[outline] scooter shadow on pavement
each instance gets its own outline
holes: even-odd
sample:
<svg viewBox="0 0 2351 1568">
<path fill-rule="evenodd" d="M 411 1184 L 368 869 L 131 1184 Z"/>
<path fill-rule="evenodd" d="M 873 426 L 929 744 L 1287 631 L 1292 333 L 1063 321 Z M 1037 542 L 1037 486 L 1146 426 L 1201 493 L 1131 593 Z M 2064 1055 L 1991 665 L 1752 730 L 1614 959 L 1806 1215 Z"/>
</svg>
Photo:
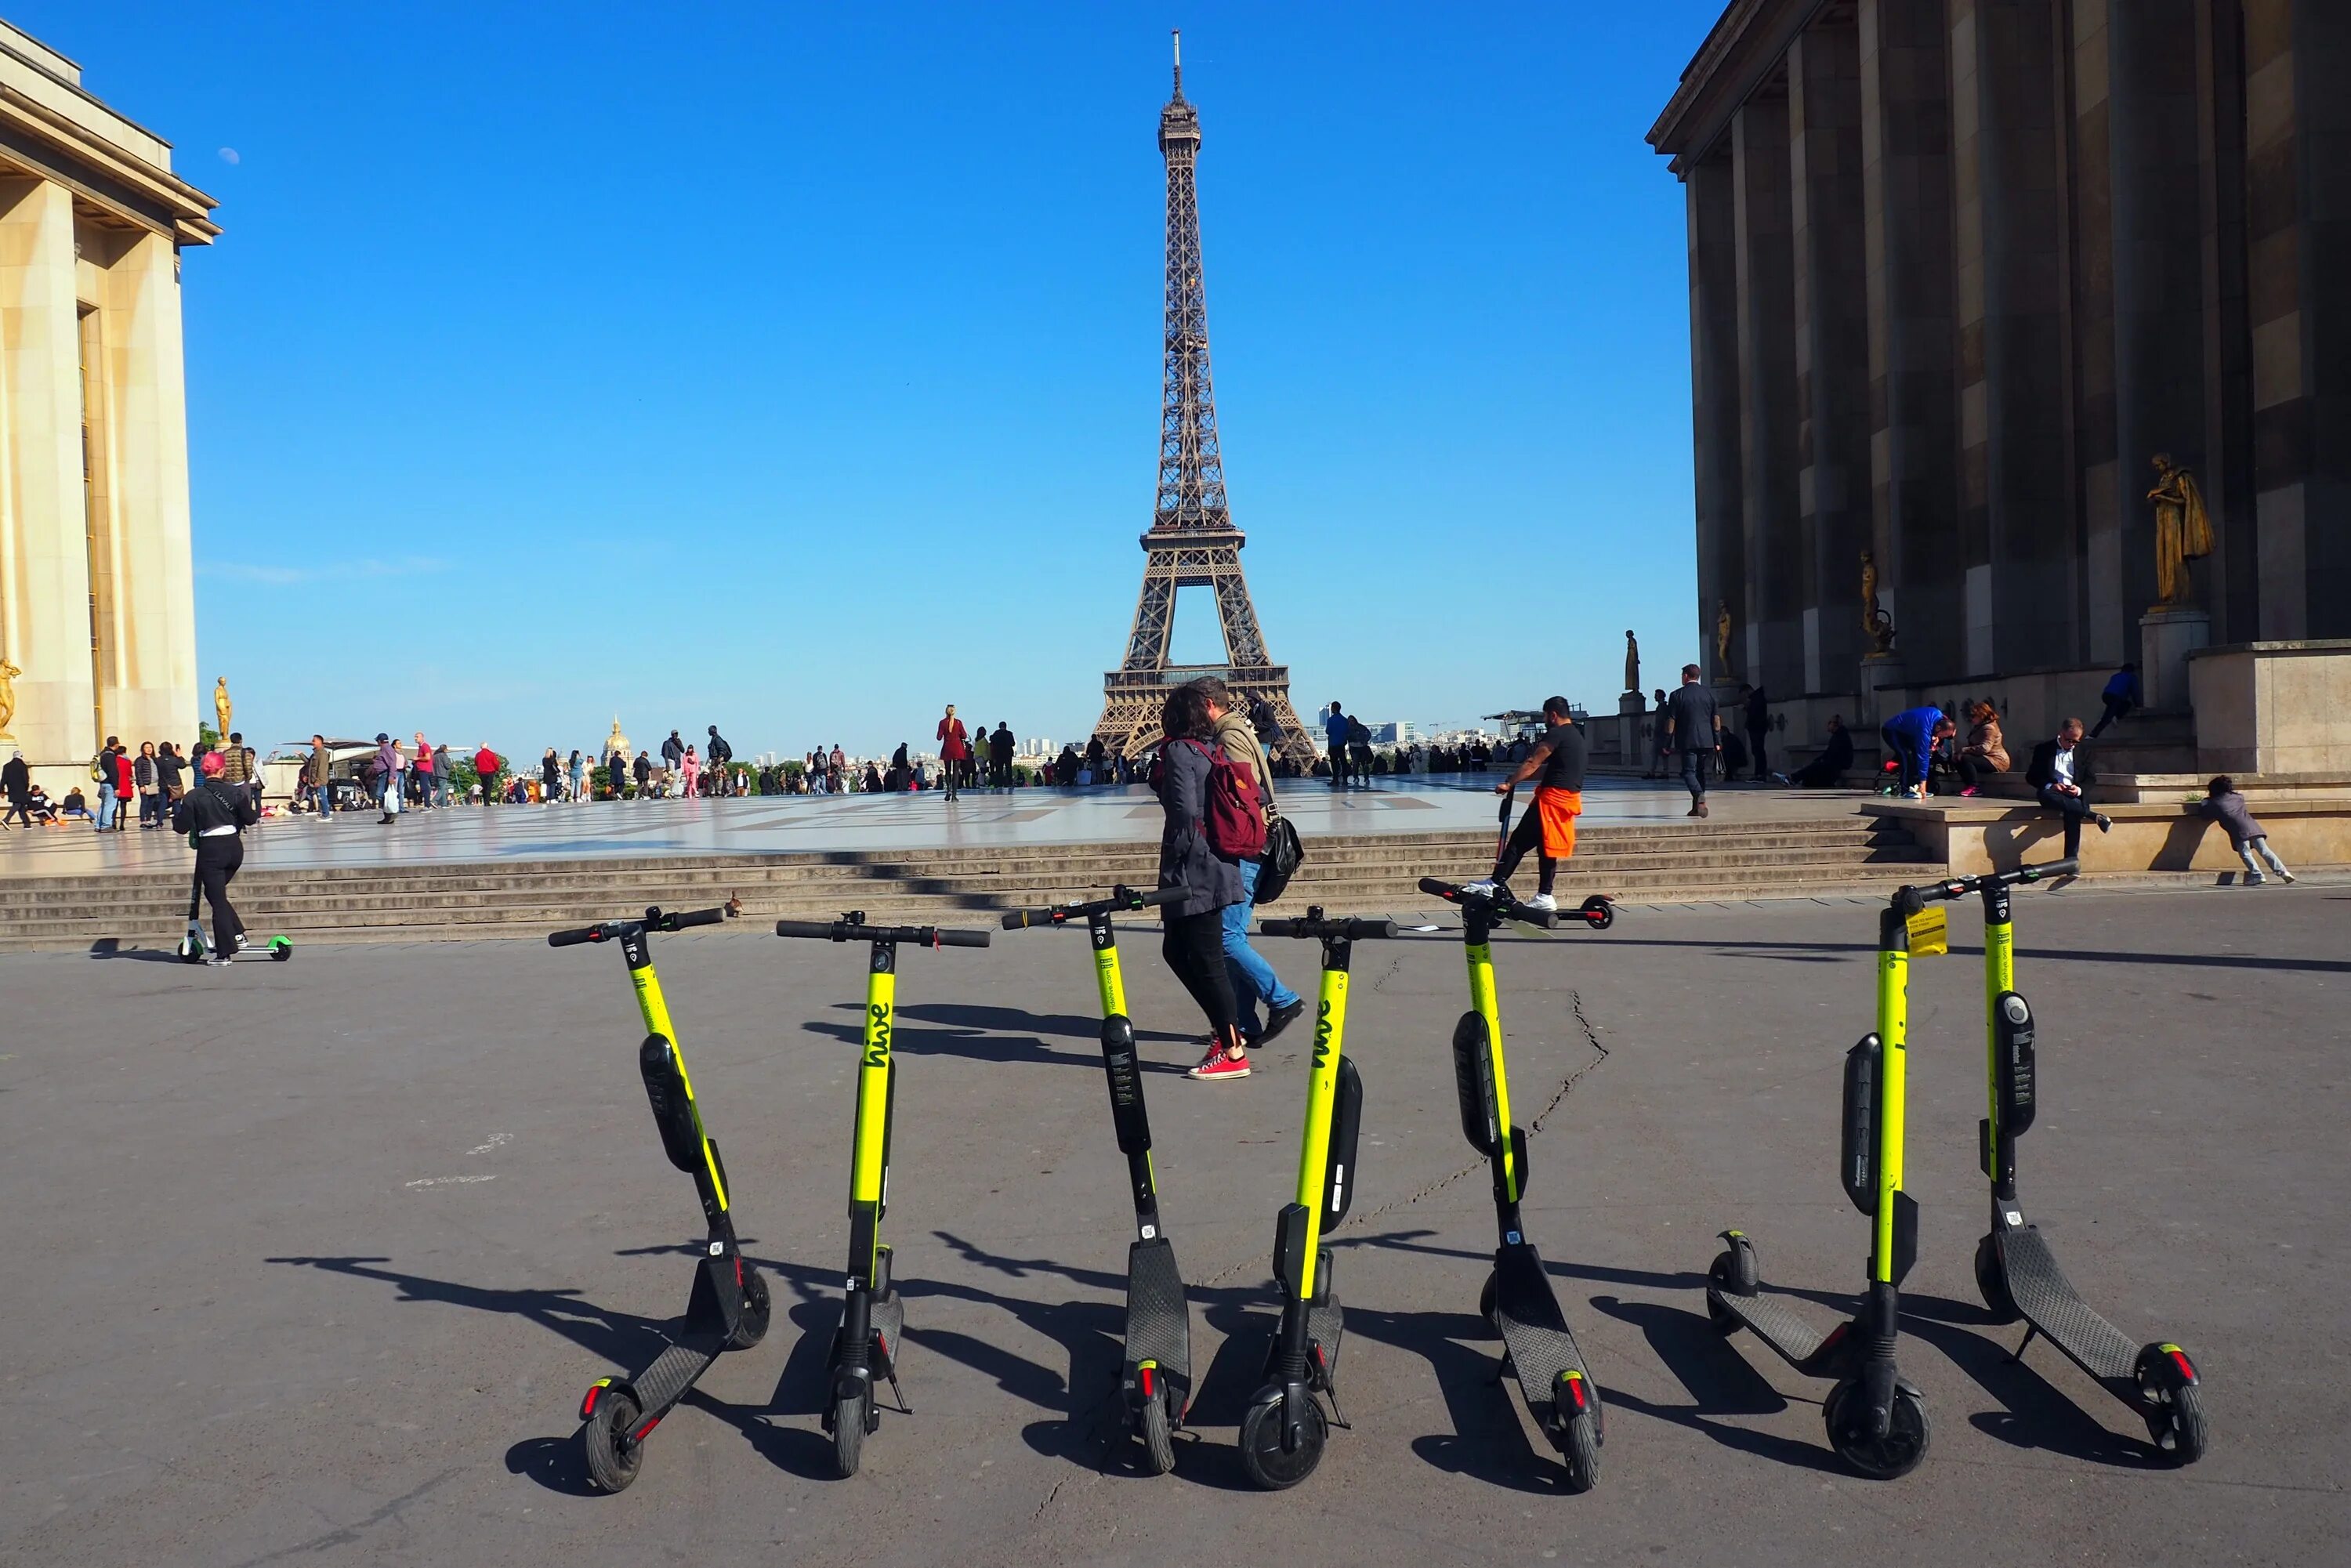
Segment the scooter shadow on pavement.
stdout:
<svg viewBox="0 0 2351 1568">
<path fill-rule="evenodd" d="M 1723 1422 L 1719 1416 L 1775 1414 L 1790 1403 L 1729 1345 L 1704 1314 L 1653 1302 L 1627 1301 L 1609 1295 L 1592 1300 L 1595 1310 L 1641 1329 L 1656 1355 L 1692 1396 L 1693 1405 L 1669 1407 L 1615 1388 L 1605 1392 L 1613 1407 L 1630 1409 L 1698 1432 L 1726 1448 L 1803 1469 L 1835 1474 L 1846 1473 L 1827 1448 Z"/>
<path fill-rule="evenodd" d="M 1101 1071 L 1100 1050 L 1061 1051 L 1051 1047 L 1040 1034 L 1075 1034 L 1081 1023 L 1088 1040 L 1099 1037 L 1100 1020 L 1031 1014 L 1010 1009 L 929 1003 L 897 1009 L 898 1019 L 922 1020 L 929 1027 L 900 1029 L 893 1038 L 893 1053 L 900 1055 L 950 1055 L 998 1065 L 1084 1066 Z M 800 1026 L 805 1032 L 825 1035 L 852 1045 L 863 1042 L 863 1003 L 833 1003 L 836 1010 L 856 1014 L 855 1021 L 807 1020 Z M 1139 1063 L 1144 1071 L 1181 1074 L 1185 1068 L 1144 1061 Z M 1138 1039 L 1176 1040 L 1187 1037 L 1148 1032 Z"/>
</svg>

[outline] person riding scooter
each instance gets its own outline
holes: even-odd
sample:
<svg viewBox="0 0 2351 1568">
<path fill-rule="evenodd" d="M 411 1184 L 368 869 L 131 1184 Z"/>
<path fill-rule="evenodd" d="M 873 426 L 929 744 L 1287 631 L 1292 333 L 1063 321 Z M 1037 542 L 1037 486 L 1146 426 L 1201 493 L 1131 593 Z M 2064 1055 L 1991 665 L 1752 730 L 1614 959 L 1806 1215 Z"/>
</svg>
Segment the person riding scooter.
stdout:
<svg viewBox="0 0 2351 1568">
<path fill-rule="evenodd" d="M 205 752 L 199 766 L 203 782 L 184 795 L 172 810 L 173 831 L 188 834 L 195 851 L 195 876 L 213 911 L 215 946 L 210 963 L 216 967 L 227 965 L 245 942 L 242 923 L 228 900 L 227 888 L 243 862 L 242 829 L 258 822 L 258 813 L 249 787 L 225 781 L 225 760 L 218 751 Z"/>
</svg>

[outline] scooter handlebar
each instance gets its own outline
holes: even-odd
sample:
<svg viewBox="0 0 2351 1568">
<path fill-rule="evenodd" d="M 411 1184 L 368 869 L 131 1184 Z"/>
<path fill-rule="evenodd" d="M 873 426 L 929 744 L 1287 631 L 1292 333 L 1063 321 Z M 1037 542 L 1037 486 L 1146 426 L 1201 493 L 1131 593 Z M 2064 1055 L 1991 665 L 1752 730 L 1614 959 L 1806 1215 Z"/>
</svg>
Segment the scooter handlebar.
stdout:
<svg viewBox="0 0 2351 1568">
<path fill-rule="evenodd" d="M 547 939 L 550 946 L 560 947 L 594 942 L 603 939 L 601 926 L 590 926 L 581 928 L 560 930 L 549 934 Z"/>
<path fill-rule="evenodd" d="M 1356 940 L 1393 938 L 1398 934 L 1395 922 L 1384 919 L 1350 918 L 1335 919 L 1310 916 L 1266 919 L 1259 926 L 1265 936 L 1327 940 Z"/>
<path fill-rule="evenodd" d="M 1061 925 L 1072 919 L 1086 919 L 1098 913 L 1120 913 L 1177 902 L 1187 895 L 1186 890 L 1179 887 L 1137 890 L 1120 884 L 1110 898 L 1008 911 L 1000 916 L 1000 925 L 1007 930 L 1020 930 L 1033 925 Z"/>
<path fill-rule="evenodd" d="M 1949 879 L 1904 890 L 1917 895 L 1921 901 L 1959 898 L 1989 888 L 2033 883 L 2044 879 L 2079 874 L 2079 857 L 2069 857 L 2050 862 L 2003 872 Z"/>
<path fill-rule="evenodd" d="M 908 925 L 891 926 L 872 925 L 848 920 L 833 922 L 783 920 L 775 923 L 778 936 L 831 940 L 836 942 L 870 941 L 914 944 L 920 946 L 985 947 L 991 944 L 988 931 Z"/>
</svg>

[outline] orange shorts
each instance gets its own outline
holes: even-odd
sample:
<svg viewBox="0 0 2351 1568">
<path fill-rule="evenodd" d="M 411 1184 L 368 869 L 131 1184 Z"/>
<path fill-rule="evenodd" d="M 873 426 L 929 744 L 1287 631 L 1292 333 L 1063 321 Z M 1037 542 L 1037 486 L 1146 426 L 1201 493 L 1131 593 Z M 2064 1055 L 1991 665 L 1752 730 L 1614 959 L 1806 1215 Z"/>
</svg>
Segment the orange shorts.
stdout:
<svg viewBox="0 0 2351 1568">
<path fill-rule="evenodd" d="M 1574 851 L 1577 816 L 1583 811 L 1581 791 L 1545 787 L 1538 789 L 1535 802 L 1541 827 L 1541 846 L 1543 854 L 1553 859 L 1568 859 Z"/>
</svg>

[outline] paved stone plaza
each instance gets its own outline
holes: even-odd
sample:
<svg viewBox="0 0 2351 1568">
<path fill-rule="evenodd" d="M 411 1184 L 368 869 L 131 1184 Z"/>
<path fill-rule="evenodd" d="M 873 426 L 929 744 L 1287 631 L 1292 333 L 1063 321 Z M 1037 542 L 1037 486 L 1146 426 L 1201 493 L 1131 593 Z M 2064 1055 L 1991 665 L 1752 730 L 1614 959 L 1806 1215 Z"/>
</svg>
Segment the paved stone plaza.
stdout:
<svg viewBox="0 0 2351 1568">
<path fill-rule="evenodd" d="M 2021 896 L 2020 979 L 2043 1019 L 2043 1111 L 2022 1150 L 2023 1196 L 2085 1295 L 2129 1333 L 2185 1343 L 2207 1375 L 2211 1453 L 2185 1472 L 2152 1464 L 2137 1422 L 2044 1345 L 2009 1365 L 2019 1330 L 1987 1325 L 1968 1268 L 1984 1218 L 1974 1150 L 1982 1061 L 1975 915 L 1953 913 L 1954 956 L 1916 967 L 1910 1185 L 1925 1209 L 1903 1358 L 1932 1407 L 1935 1450 L 1913 1477 L 1880 1485 L 1851 1478 L 1824 1448 L 1814 1385 L 1705 1322 L 1700 1274 L 1726 1224 L 1756 1236 L 1768 1281 L 1798 1288 L 1818 1321 L 1858 1281 L 1866 1234 L 1833 1176 L 1842 1052 L 1870 1023 L 1872 913 L 1861 903 L 1628 914 L 1611 933 L 1510 941 L 1497 951 L 1520 1120 L 1533 1120 L 1530 1222 L 1610 1405 L 1602 1485 L 1576 1498 L 1494 1371 L 1474 1305 L 1492 1232 L 1484 1176 L 1460 1138 L 1445 1038 L 1464 1001 L 1450 935 L 1359 949 L 1350 1037 L 1368 1092 L 1359 1198 L 1334 1241 L 1349 1325 L 1340 1389 L 1353 1425 L 1300 1490 L 1269 1497 L 1245 1488 L 1231 1443 L 1263 1343 L 1273 1214 L 1291 1183 L 1306 1037 L 1285 1037 L 1240 1085 L 1186 1082 L 1193 1021 L 1143 928 L 1126 943 L 1171 1234 L 1194 1291 L 1197 1431 L 1165 1479 L 1106 1463 L 1098 1417 L 1114 1364 L 1126 1195 L 1103 1104 L 1084 944 L 1071 934 L 1000 935 L 989 952 L 904 953 L 892 1233 L 908 1301 L 906 1416 L 886 1416 L 857 1479 L 836 1481 L 814 1412 L 846 1231 L 842 1197 L 862 953 L 739 931 L 664 939 L 658 956 L 708 1117 L 732 1172 L 747 1249 L 777 1281 L 778 1322 L 763 1345 L 722 1361 L 651 1442 L 643 1479 L 622 1497 L 584 1496 L 573 1431 L 582 1388 L 643 1354 L 653 1327 L 681 1309 L 699 1216 L 651 1127 L 632 1061 L 639 1026 L 617 954 L 502 943 L 327 947 L 214 974 L 133 957 L 0 956 L 0 1181 L 16 1198 L 0 1308 L 11 1329 L 0 1563 L 2305 1563 L 2332 1559 L 2351 1522 L 2351 1417 L 2337 1396 L 2350 1228 L 2342 1064 L 2351 894 L 2311 888 Z M 1292 982 L 1311 982 L 1308 951 L 1270 944 Z"/>
<path fill-rule="evenodd" d="M 1146 787 L 970 792 L 951 804 L 939 793 L 598 802 L 539 807 L 460 808 L 405 814 L 395 825 L 381 826 L 373 811 L 340 814 L 325 825 L 307 816 L 274 817 L 246 835 L 247 869 L 392 865 L 690 854 L 781 854 L 885 849 L 958 849 L 1157 841 L 1165 813 Z M 1334 790 L 1320 780 L 1289 780 L 1278 799 L 1306 837 L 1494 829 L 1498 801 L 1490 790 L 1503 773 L 1382 779 L 1376 787 Z M 72 875 L 107 869 L 174 869 L 187 864 L 186 841 L 169 832 L 132 830 L 106 836 L 80 826 L 0 834 L 0 874 Z M 1709 796 L 1714 819 L 1733 822 L 1813 818 L 1851 811 L 1864 797 L 1856 793 L 1720 787 Z M 1689 799 L 1677 785 L 1594 777 L 1586 785 L 1586 825 L 1682 820 Z"/>
</svg>

